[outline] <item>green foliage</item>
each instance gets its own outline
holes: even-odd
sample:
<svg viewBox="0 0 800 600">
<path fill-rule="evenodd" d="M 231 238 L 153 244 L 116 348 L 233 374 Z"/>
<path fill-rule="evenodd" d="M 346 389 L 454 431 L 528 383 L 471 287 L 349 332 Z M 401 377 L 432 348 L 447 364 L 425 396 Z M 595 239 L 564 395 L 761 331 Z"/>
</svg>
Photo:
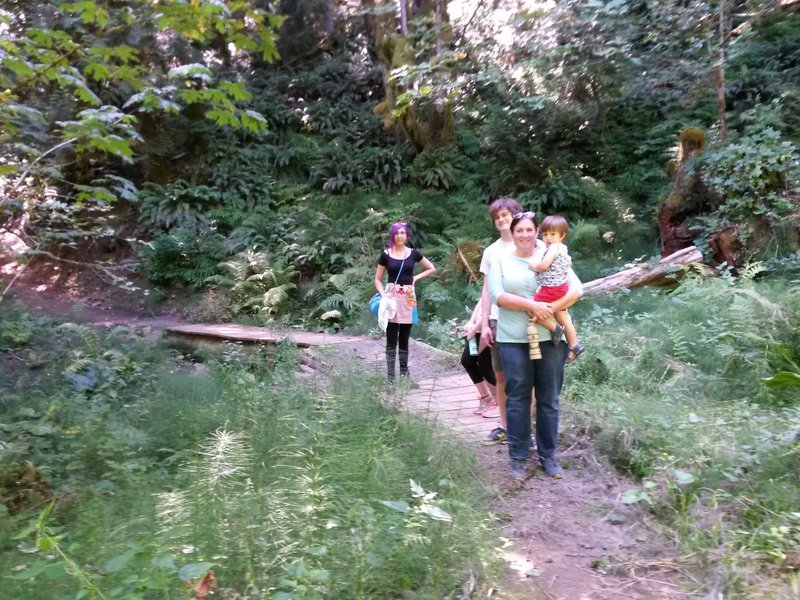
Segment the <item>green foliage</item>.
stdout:
<svg viewBox="0 0 800 600">
<path fill-rule="evenodd" d="M 453 147 L 445 147 L 440 149 L 424 151 L 417 155 L 413 162 L 411 171 L 413 179 L 421 186 L 448 190 L 455 187 L 461 175 L 464 159 Z"/>
<path fill-rule="evenodd" d="M 0 564 L 8 574 L 5 591 L 13 597 L 44 598 L 86 595 L 101 598 L 180 597 L 188 579 L 197 579 L 212 567 L 221 587 L 253 595 L 283 594 L 306 597 L 388 598 L 411 592 L 439 597 L 455 594 L 469 574 L 481 577 L 492 552 L 493 533 L 485 511 L 486 498 L 475 488 L 472 462 L 457 440 L 448 441 L 404 413 L 395 414 L 379 404 L 372 383 L 349 371 L 331 380 L 331 388 L 323 394 L 295 379 L 300 356 L 292 343 L 247 357 L 241 347 L 201 370 L 155 346 L 145 350 L 131 332 L 120 330 L 106 336 L 72 325 L 49 329 L 36 325 L 33 336 L 55 342 L 44 350 L 53 366 L 50 375 L 35 370 L 25 371 L 14 396 L 3 394 L 0 417 L 8 449 L 0 458 L 0 486 L 7 502 L 6 473 L 21 456 L 33 462 L 29 468 L 60 501 L 54 505 L 29 491 L 31 503 L 12 516 L 0 514 L 5 526 Z M 110 356 L 128 356 L 136 367 L 117 395 L 76 390 L 57 372 L 86 359 L 95 365 L 112 363 Z M 58 350 L 72 347 L 72 357 Z"/>
<path fill-rule="evenodd" d="M 781 229 L 786 218 L 797 214 L 798 207 L 795 198 L 800 191 L 800 153 L 795 145 L 782 139 L 778 131 L 768 128 L 743 138 L 739 142 L 729 144 L 703 154 L 703 164 L 709 183 L 724 199 L 713 216 L 716 227 L 721 228 L 732 225 L 740 226 L 740 237 L 747 242 L 752 235 L 765 235 L 768 230 Z M 764 240 L 758 240 L 760 248 L 765 245 Z"/>
<path fill-rule="evenodd" d="M 458 336 L 457 325 L 464 319 L 454 318 L 444 321 L 440 321 L 436 317 L 425 323 L 421 337 L 425 342 L 436 347 L 453 353 L 458 352 L 463 348 L 463 339 Z M 463 314 L 467 314 L 466 310 Z"/>
<path fill-rule="evenodd" d="M 22 309 L 21 303 L 15 310 L 6 311 L 2 320 L 0 320 L 0 349 L 8 349 L 21 347 L 27 345 L 31 340 L 34 328 L 34 323 L 30 315 Z"/>
<path fill-rule="evenodd" d="M 333 147 L 322 152 L 311 169 L 311 183 L 320 186 L 323 190 L 334 194 L 345 193 L 359 186 L 386 190 L 395 187 L 403 181 L 404 175 L 405 149 L 401 147 L 394 149 L 386 149 L 371 147 L 360 148 L 355 153 L 349 154 L 339 148 Z"/>
<path fill-rule="evenodd" d="M 224 4 L 198 3 L 190 5 L 168 4 L 155 14 L 148 2 L 134 2 L 122 9 L 102 7 L 90 1 L 49 7 L 41 11 L 4 12 L 3 68 L 0 72 L 0 85 L 5 91 L 0 99 L 0 122 L 5 130 L 4 141 L 13 141 L 3 153 L 7 172 L 21 172 L 17 187 L 29 173 L 52 179 L 48 169 L 61 163 L 53 151 L 67 147 L 76 153 L 97 156 L 106 154 L 131 162 L 135 143 L 143 141 L 136 129 L 137 115 L 155 111 L 173 113 L 190 106 L 201 107 L 207 118 L 221 126 L 239 127 L 254 132 L 264 132 L 267 123 L 260 114 L 239 106 L 251 98 L 242 82 L 220 81 L 207 65 L 175 58 L 169 65 L 144 48 L 157 35 L 169 32 L 178 40 L 188 41 L 200 48 L 231 44 L 246 52 L 258 52 L 266 62 L 277 58 L 273 35 L 283 19 L 233 0 Z M 31 89 L 63 90 L 70 99 L 51 112 L 48 98 L 30 94 Z M 28 136 L 26 130 L 31 124 L 46 125 L 55 135 Z"/>
<path fill-rule="evenodd" d="M 141 222 L 149 226 L 153 226 L 167 230 L 174 228 L 185 228 L 192 229 L 208 223 L 204 214 L 209 208 L 219 201 L 218 191 L 206 186 L 195 186 L 181 178 L 165 186 L 155 185 L 139 193 L 139 217 Z"/>
<path fill-rule="evenodd" d="M 600 186 L 588 178 L 580 178 L 571 172 L 560 177 L 548 178 L 533 190 L 519 196 L 526 206 L 531 206 L 541 214 L 561 214 L 569 219 L 579 215 L 586 217 L 595 217 L 608 215 L 610 209 L 609 202 Z"/>
<path fill-rule="evenodd" d="M 792 508 L 800 500 L 797 475 L 798 387 L 768 387 L 763 381 L 781 370 L 792 372 L 797 361 L 797 297 L 788 278 L 765 279 L 756 265 L 741 270 L 748 277 L 707 279 L 690 276 L 671 294 L 642 288 L 605 299 L 584 300 L 573 309 L 582 341 L 591 350 L 571 367 L 566 397 L 575 403 L 575 418 L 591 430 L 599 446 L 618 467 L 644 480 L 642 487 L 627 491 L 622 501 L 645 503 L 673 531 L 682 547 L 712 557 L 704 567 L 711 574 L 726 572 L 728 562 L 752 575 L 762 560 L 778 569 L 786 569 L 795 526 Z"/>
<path fill-rule="evenodd" d="M 152 241 L 143 244 L 140 253 L 143 268 L 149 279 L 156 284 L 199 287 L 216 272 L 218 263 L 226 256 L 224 250 L 224 239 L 219 233 L 208 228 L 199 226 L 195 228 L 175 227 L 167 233 L 157 231 Z"/>
<path fill-rule="evenodd" d="M 275 185 L 275 179 L 264 167 L 272 160 L 278 168 L 284 167 L 292 158 L 288 156 L 275 154 L 276 148 L 267 145 L 253 144 L 244 144 L 234 137 L 226 143 L 217 143 L 211 152 L 212 170 L 210 176 L 210 182 L 215 190 L 219 190 L 220 208 L 212 213 L 216 221 L 227 226 L 237 226 L 248 210 L 252 210 L 256 205 L 270 203 Z"/>
<path fill-rule="evenodd" d="M 235 314 L 256 314 L 267 322 L 277 315 L 290 298 L 290 293 L 297 287 L 293 282 L 296 272 L 286 258 L 272 256 L 265 251 L 253 248 L 238 254 L 231 259 L 218 264 L 223 274 L 211 276 L 207 280 L 212 286 L 226 290 L 229 299 L 231 311 Z"/>
</svg>

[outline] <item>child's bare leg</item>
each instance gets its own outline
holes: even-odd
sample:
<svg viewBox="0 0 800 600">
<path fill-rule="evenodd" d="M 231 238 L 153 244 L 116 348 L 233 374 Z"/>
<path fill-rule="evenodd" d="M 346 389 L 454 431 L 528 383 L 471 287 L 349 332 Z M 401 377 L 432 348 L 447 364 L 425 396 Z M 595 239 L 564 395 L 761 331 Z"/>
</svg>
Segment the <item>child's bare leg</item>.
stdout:
<svg viewBox="0 0 800 600">
<path fill-rule="evenodd" d="M 569 349 L 574 348 L 578 343 L 577 331 L 571 319 L 566 311 L 559 311 L 553 314 L 555 318 L 564 329 Z"/>
<path fill-rule="evenodd" d="M 555 332 L 559 323 L 553 316 L 547 320 L 542 322 L 536 321 L 546 328 L 552 333 Z"/>
</svg>

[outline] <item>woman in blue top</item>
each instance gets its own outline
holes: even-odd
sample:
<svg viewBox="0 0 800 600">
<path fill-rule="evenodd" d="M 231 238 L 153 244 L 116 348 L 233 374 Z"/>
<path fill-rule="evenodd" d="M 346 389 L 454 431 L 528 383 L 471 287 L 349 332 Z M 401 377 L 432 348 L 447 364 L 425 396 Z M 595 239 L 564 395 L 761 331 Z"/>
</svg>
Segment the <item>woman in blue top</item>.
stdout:
<svg viewBox="0 0 800 600">
<path fill-rule="evenodd" d="M 375 287 L 382 297 L 388 294 L 395 298 L 397 307 L 395 316 L 389 320 L 386 331 L 387 336 L 386 349 L 387 372 L 389 383 L 395 380 L 395 364 L 399 345 L 400 376 L 408 376 L 408 347 L 416 297 L 414 285 L 418 280 L 428 276 L 435 272 L 435 267 L 419 250 L 408 247 L 409 230 L 406 222 L 396 222 L 391 227 L 389 237 L 389 247 L 381 252 L 375 275 Z M 417 275 L 413 273 L 416 262 L 420 262 L 424 270 Z M 383 282 L 384 273 L 388 275 L 386 286 Z"/>
<path fill-rule="evenodd" d="M 529 316 L 541 322 L 552 317 L 554 312 L 564 309 L 575 300 L 568 296 L 550 304 L 533 300 L 533 296 L 538 286 L 535 275 L 529 268 L 529 264 L 540 261 L 544 250 L 536 245 L 537 234 L 534 212 L 522 212 L 513 216 L 510 227 L 516 251 L 503 256 L 490 272 L 489 293 L 499 308 L 496 340 L 499 344 L 499 352 L 506 378 L 507 404 L 506 408 L 508 444 L 512 476 L 517 479 L 525 479 L 525 462 L 528 458 L 531 442 L 531 398 L 534 391 L 536 400 L 536 443 L 540 464 L 549 476 L 560 478 L 563 472 L 555 457 L 558 436 L 559 396 L 563 384 L 565 359 L 568 349 L 566 344 L 554 344 L 550 339 L 550 332 L 538 324 L 540 341 L 541 360 L 531 360 L 529 356 L 527 325 Z"/>
</svg>

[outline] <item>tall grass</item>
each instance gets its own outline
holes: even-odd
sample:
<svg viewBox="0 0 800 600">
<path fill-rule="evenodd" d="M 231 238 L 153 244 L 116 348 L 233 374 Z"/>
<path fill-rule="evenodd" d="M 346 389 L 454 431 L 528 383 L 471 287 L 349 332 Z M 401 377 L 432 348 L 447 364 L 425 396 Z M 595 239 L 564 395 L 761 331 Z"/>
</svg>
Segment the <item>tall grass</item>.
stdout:
<svg viewBox="0 0 800 600">
<path fill-rule="evenodd" d="M 617 467 L 641 479 L 643 486 L 631 501 L 650 501 L 652 508 L 689 552 L 704 557 L 710 578 L 730 594 L 746 597 L 768 580 L 767 573 L 783 573 L 783 581 L 768 593 L 789 593 L 792 568 L 796 567 L 800 539 L 800 387 L 769 388 L 763 381 L 785 367 L 787 357 L 800 358 L 800 292 L 790 277 L 759 281 L 723 277 L 715 279 L 688 278 L 674 291 L 637 290 L 608 297 L 585 299 L 577 309 L 579 331 L 589 351 L 569 369 L 567 402 L 576 421 L 593 433 L 598 445 Z"/>
<path fill-rule="evenodd" d="M 123 333 L 105 340 L 79 327 L 55 330 L 73 351 L 49 357 L 48 375 L 19 371 L 15 378 L 49 391 L 46 396 L 21 391 L 2 411 L 1 421 L 16 445 L 26 443 L 35 424 L 43 437 L 20 453 L 4 453 L 1 464 L 7 473 L 26 455 L 35 470 L 49 478 L 49 489 L 17 511 L 0 514 L 3 527 L 0 568 L 11 575 L 5 590 L 12 597 L 41 598 L 90 596 L 112 598 L 185 598 L 185 580 L 198 578 L 211 568 L 222 587 L 248 598 L 396 598 L 408 593 L 437 598 L 455 594 L 465 580 L 486 574 L 495 538 L 485 506 L 486 497 L 472 471 L 473 460 L 460 443 L 437 434 L 411 416 L 383 407 L 370 379 L 350 373 L 325 387 L 296 380 L 299 355 L 293 346 L 280 345 L 276 353 L 243 360 L 233 352 L 203 368 L 191 368 L 162 348 L 142 353 L 139 342 Z M 46 520 L 37 514 L 53 501 Z M 110 368 L 119 364 L 133 366 L 127 370 Z M 109 374 L 95 380 L 89 373 Z M 40 335 L 55 335 L 52 327 Z M 9 489 L 8 476 L 0 480 Z"/>
</svg>

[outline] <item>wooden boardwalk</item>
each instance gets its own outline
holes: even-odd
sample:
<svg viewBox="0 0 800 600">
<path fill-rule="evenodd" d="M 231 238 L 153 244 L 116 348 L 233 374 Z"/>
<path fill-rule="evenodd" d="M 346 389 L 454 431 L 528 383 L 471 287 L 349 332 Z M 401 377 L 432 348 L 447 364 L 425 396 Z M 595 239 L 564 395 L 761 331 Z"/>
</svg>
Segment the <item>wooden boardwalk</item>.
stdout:
<svg viewBox="0 0 800 600">
<path fill-rule="evenodd" d="M 464 371 L 456 374 L 443 375 L 417 381 L 418 388 L 405 391 L 402 396 L 407 409 L 431 421 L 435 421 L 454 430 L 468 439 L 477 441 L 497 425 L 497 419 L 488 419 L 471 413 L 479 403 L 474 385 Z M 277 343 L 287 338 L 291 339 L 298 347 L 303 348 L 358 342 L 364 338 L 339 334 L 296 332 L 276 332 L 265 328 L 235 324 L 196 324 L 168 327 L 167 331 L 172 334 L 197 338 L 209 338 L 256 343 Z M 369 368 L 383 369 L 385 356 L 381 353 L 368 362 Z M 412 344 L 422 344 L 417 339 Z"/>
<path fill-rule="evenodd" d="M 199 337 L 208 337 L 255 343 L 260 342 L 277 343 L 287 338 L 293 340 L 298 347 L 303 348 L 314 346 L 330 345 L 357 341 L 361 338 L 339 334 L 299 332 L 277 332 L 261 327 L 232 324 L 194 324 L 168 327 L 167 331 L 174 334 Z"/>
<path fill-rule="evenodd" d="M 497 426 L 497 419 L 489 419 L 472 413 L 478 404 L 477 394 L 474 386 L 465 372 L 425 380 L 417 382 L 420 388 L 411 390 L 404 396 L 407 408 L 429 420 L 434 421 L 451 428 L 468 439 L 477 441 L 487 434 L 492 428 Z"/>
</svg>

